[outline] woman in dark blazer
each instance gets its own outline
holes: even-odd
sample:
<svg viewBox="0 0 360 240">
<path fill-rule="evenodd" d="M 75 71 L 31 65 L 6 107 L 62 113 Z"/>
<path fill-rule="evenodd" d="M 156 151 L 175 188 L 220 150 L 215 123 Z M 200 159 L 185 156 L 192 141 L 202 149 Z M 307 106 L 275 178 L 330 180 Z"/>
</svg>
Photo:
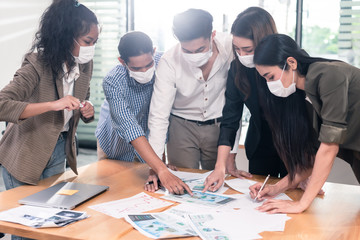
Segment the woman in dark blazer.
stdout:
<svg viewBox="0 0 360 240">
<path fill-rule="evenodd" d="M 258 91 L 257 84 L 264 84 L 264 81 L 257 81 L 261 78 L 257 73 L 252 60 L 255 48 L 259 41 L 266 36 L 277 32 L 274 20 L 268 12 L 261 8 L 257 7 L 250 7 L 238 15 L 232 26 L 233 42 L 234 51 L 237 57 L 232 63 L 229 71 L 225 95 L 226 101 L 223 111 L 223 119 L 221 123 L 219 140 L 218 141 L 218 155 L 215 171 L 205 180 L 205 189 L 216 191 L 222 184 L 224 180 L 225 172 L 237 177 L 251 177 L 251 174 L 236 169 L 235 159 L 227 160 L 231 149 L 234 143 L 236 132 L 239 127 L 239 122 L 242 116 L 244 104 L 246 105 L 251 114 L 248 131 L 245 142 L 246 155 L 249 160 L 249 169 L 250 173 L 254 174 L 278 176 L 285 176 L 287 172 L 283 163 L 279 157 L 274 147 L 271 132 L 267 123 L 265 120 L 259 99 L 259 95 L 268 93 Z"/>
<path fill-rule="evenodd" d="M 15 74 L 13 80 L 0 91 L 0 120 L 10 122 L 0 142 L 0 161 L 5 185 L 7 189 L 13 188 L 25 184 L 36 184 L 41 178 L 45 178 L 65 171 L 65 157 L 72 170 L 76 173 L 76 161 L 75 134 L 80 116 L 84 122 L 91 122 L 94 117 L 94 110 L 92 104 L 88 101 L 92 71 L 92 60 L 94 53 L 94 49 L 99 33 L 98 22 L 94 13 L 84 6 L 73 0 L 61 0 L 53 2 L 44 13 L 30 53 L 26 54 L 21 67 Z"/>
</svg>

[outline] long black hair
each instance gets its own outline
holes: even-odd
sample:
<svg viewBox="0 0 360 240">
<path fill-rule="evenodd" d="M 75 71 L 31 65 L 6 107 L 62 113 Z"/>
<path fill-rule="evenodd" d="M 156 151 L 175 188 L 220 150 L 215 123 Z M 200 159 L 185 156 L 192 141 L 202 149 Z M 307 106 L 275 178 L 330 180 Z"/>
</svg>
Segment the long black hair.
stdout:
<svg viewBox="0 0 360 240">
<path fill-rule="evenodd" d="M 254 47 L 256 47 L 260 40 L 268 35 L 277 33 L 276 25 L 271 15 L 265 10 L 259 7 L 250 7 L 245 10 L 239 14 L 233 23 L 231 29 L 231 34 L 235 36 L 244 38 L 249 39 L 253 41 Z M 236 67 L 235 84 L 244 95 L 245 96 L 245 100 L 249 97 L 251 90 L 250 84 L 246 74 L 246 67 L 236 58 Z M 235 49 L 233 49 L 235 56 Z"/>
<path fill-rule="evenodd" d="M 266 118 L 270 125 L 275 146 L 279 155 L 283 161 L 289 173 L 289 181 L 293 180 L 297 172 L 305 171 L 312 168 L 314 163 L 316 153 L 319 143 L 306 106 L 305 91 L 296 88 L 296 92 L 285 98 L 273 96 L 268 94 L 264 96 L 265 100 L 264 112 Z M 274 34 L 267 37 L 262 40 L 255 49 L 254 58 L 255 65 L 276 66 L 282 69 L 287 61 L 288 57 L 294 57 L 297 61 L 297 70 L 300 75 L 306 76 L 310 64 L 319 61 L 332 61 L 327 59 L 310 57 L 304 50 L 300 48 L 294 40 L 287 36 L 282 34 Z M 288 69 L 288 63 L 285 69 Z"/>
<path fill-rule="evenodd" d="M 29 52 L 34 52 L 36 49 L 42 62 L 50 66 L 55 79 L 62 70 L 62 65 L 65 61 L 70 70 L 75 64 L 75 60 L 72 54 L 74 47 L 74 39 L 75 39 L 88 33 L 92 24 L 98 25 L 98 20 L 94 13 L 86 7 L 75 0 L 54 0 L 52 4 L 46 9 L 41 18 L 39 29 L 35 35 L 35 39 Z"/>
</svg>

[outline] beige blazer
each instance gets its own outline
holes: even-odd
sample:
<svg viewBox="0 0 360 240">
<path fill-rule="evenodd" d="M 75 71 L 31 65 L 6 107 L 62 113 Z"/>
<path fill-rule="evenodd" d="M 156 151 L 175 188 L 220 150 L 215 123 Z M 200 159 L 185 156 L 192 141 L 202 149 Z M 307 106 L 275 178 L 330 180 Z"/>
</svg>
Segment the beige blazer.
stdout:
<svg viewBox="0 0 360 240">
<path fill-rule="evenodd" d="M 64 116 L 63 111 L 51 111 L 23 120 L 19 120 L 19 117 L 29 103 L 47 102 L 57 100 L 63 97 L 63 81 L 60 75 L 55 81 L 52 76 L 51 69 L 38 60 L 36 52 L 26 55 L 21 67 L 15 74 L 13 80 L 0 91 L 0 121 L 6 121 L 10 123 L 7 128 L 0 142 L 0 162 L 18 181 L 36 185 L 51 156 L 56 144 L 64 123 Z M 72 170 L 77 174 L 76 159 L 75 134 L 80 116 L 87 123 L 94 119 L 86 119 L 82 117 L 79 110 L 75 110 L 69 124 L 69 128 L 66 146 L 66 155 L 67 161 Z M 79 66 L 80 76 L 75 82 L 74 87 L 74 96 L 78 98 L 82 101 L 88 99 L 90 94 L 90 81 L 92 73 L 92 62 Z"/>
</svg>

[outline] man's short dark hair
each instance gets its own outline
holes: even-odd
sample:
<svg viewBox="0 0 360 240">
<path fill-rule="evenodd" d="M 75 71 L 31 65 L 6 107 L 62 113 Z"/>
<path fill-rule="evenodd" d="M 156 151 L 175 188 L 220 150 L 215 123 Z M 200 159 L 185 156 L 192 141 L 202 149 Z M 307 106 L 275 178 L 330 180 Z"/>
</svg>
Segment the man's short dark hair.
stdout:
<svg viewBox="0 0 360 240">
<path fill-rule="evenodd" d="M 178 14 L 174 17 L 173 22 L 173 32 L 175 36 L 180 42 L 193 40 L 202 37 L 206 39 L 211 37 L 212 30 L 212 25 L 213 19 L 212 15 L 208 12 L 204 10 L 198 9 L 189 9 L 186 11 Z"/>
<path fill-rule="evenodd" d="M 151 53 L 152 55 L 153 51 L 153 45 L 152 41 L 149 36 L 142 32 L 136 31 L 132 31 L 134 32 L 129 32 L 122 36 L 119 43 L 118 48 L 119 53 L 122 60 L 123 59 L 127 64 L 128 62 L 130 57 L 139 56 L 143 54 Z"/>
</svg>

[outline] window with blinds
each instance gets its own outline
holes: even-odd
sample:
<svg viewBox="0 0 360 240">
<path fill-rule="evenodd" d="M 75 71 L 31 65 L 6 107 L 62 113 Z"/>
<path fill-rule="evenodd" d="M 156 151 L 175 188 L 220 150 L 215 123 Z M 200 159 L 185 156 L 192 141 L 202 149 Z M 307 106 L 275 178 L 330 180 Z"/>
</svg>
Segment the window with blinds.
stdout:
<svg viewBox="0 0 360 240">
<path fill-rule="evenodd" d="M 340 25 L 338 41 L 339 55 L 343 56 L 349 63 L 356 66 L 360 67 L 359 61 L 360 61 L 359 57 L 360 51 L 360 0 L 341 0 L 340 5 Z"/>
<path fill-rule="evenodd" d="M 93 75 L 90 86 L 91 93 L 90 100 L 94 105 L 95 111 L 95 121 L 88 124 L 86 124 L 80 121 L 77 132 L 77 134 L 80 146 L 96 148 L 96 138 L 94 133 L 96 128 L 100 111 L 101 105 L 104 99 L 104 95 L 102 87 L 102 80 L 106 75 L 118 62 L 118 52 L 117 48 L 120 37 L 122 35 L 126 32 L 126 9 L 127 7 L 126 0 L 82 0 L 81 3 L 83 4 L 93 11 L 94 11 L 99 21 L 101 27 L 101 31 L 98 42 L 96 46 L 94 61 L 94 66 Z"/>
</svg>

